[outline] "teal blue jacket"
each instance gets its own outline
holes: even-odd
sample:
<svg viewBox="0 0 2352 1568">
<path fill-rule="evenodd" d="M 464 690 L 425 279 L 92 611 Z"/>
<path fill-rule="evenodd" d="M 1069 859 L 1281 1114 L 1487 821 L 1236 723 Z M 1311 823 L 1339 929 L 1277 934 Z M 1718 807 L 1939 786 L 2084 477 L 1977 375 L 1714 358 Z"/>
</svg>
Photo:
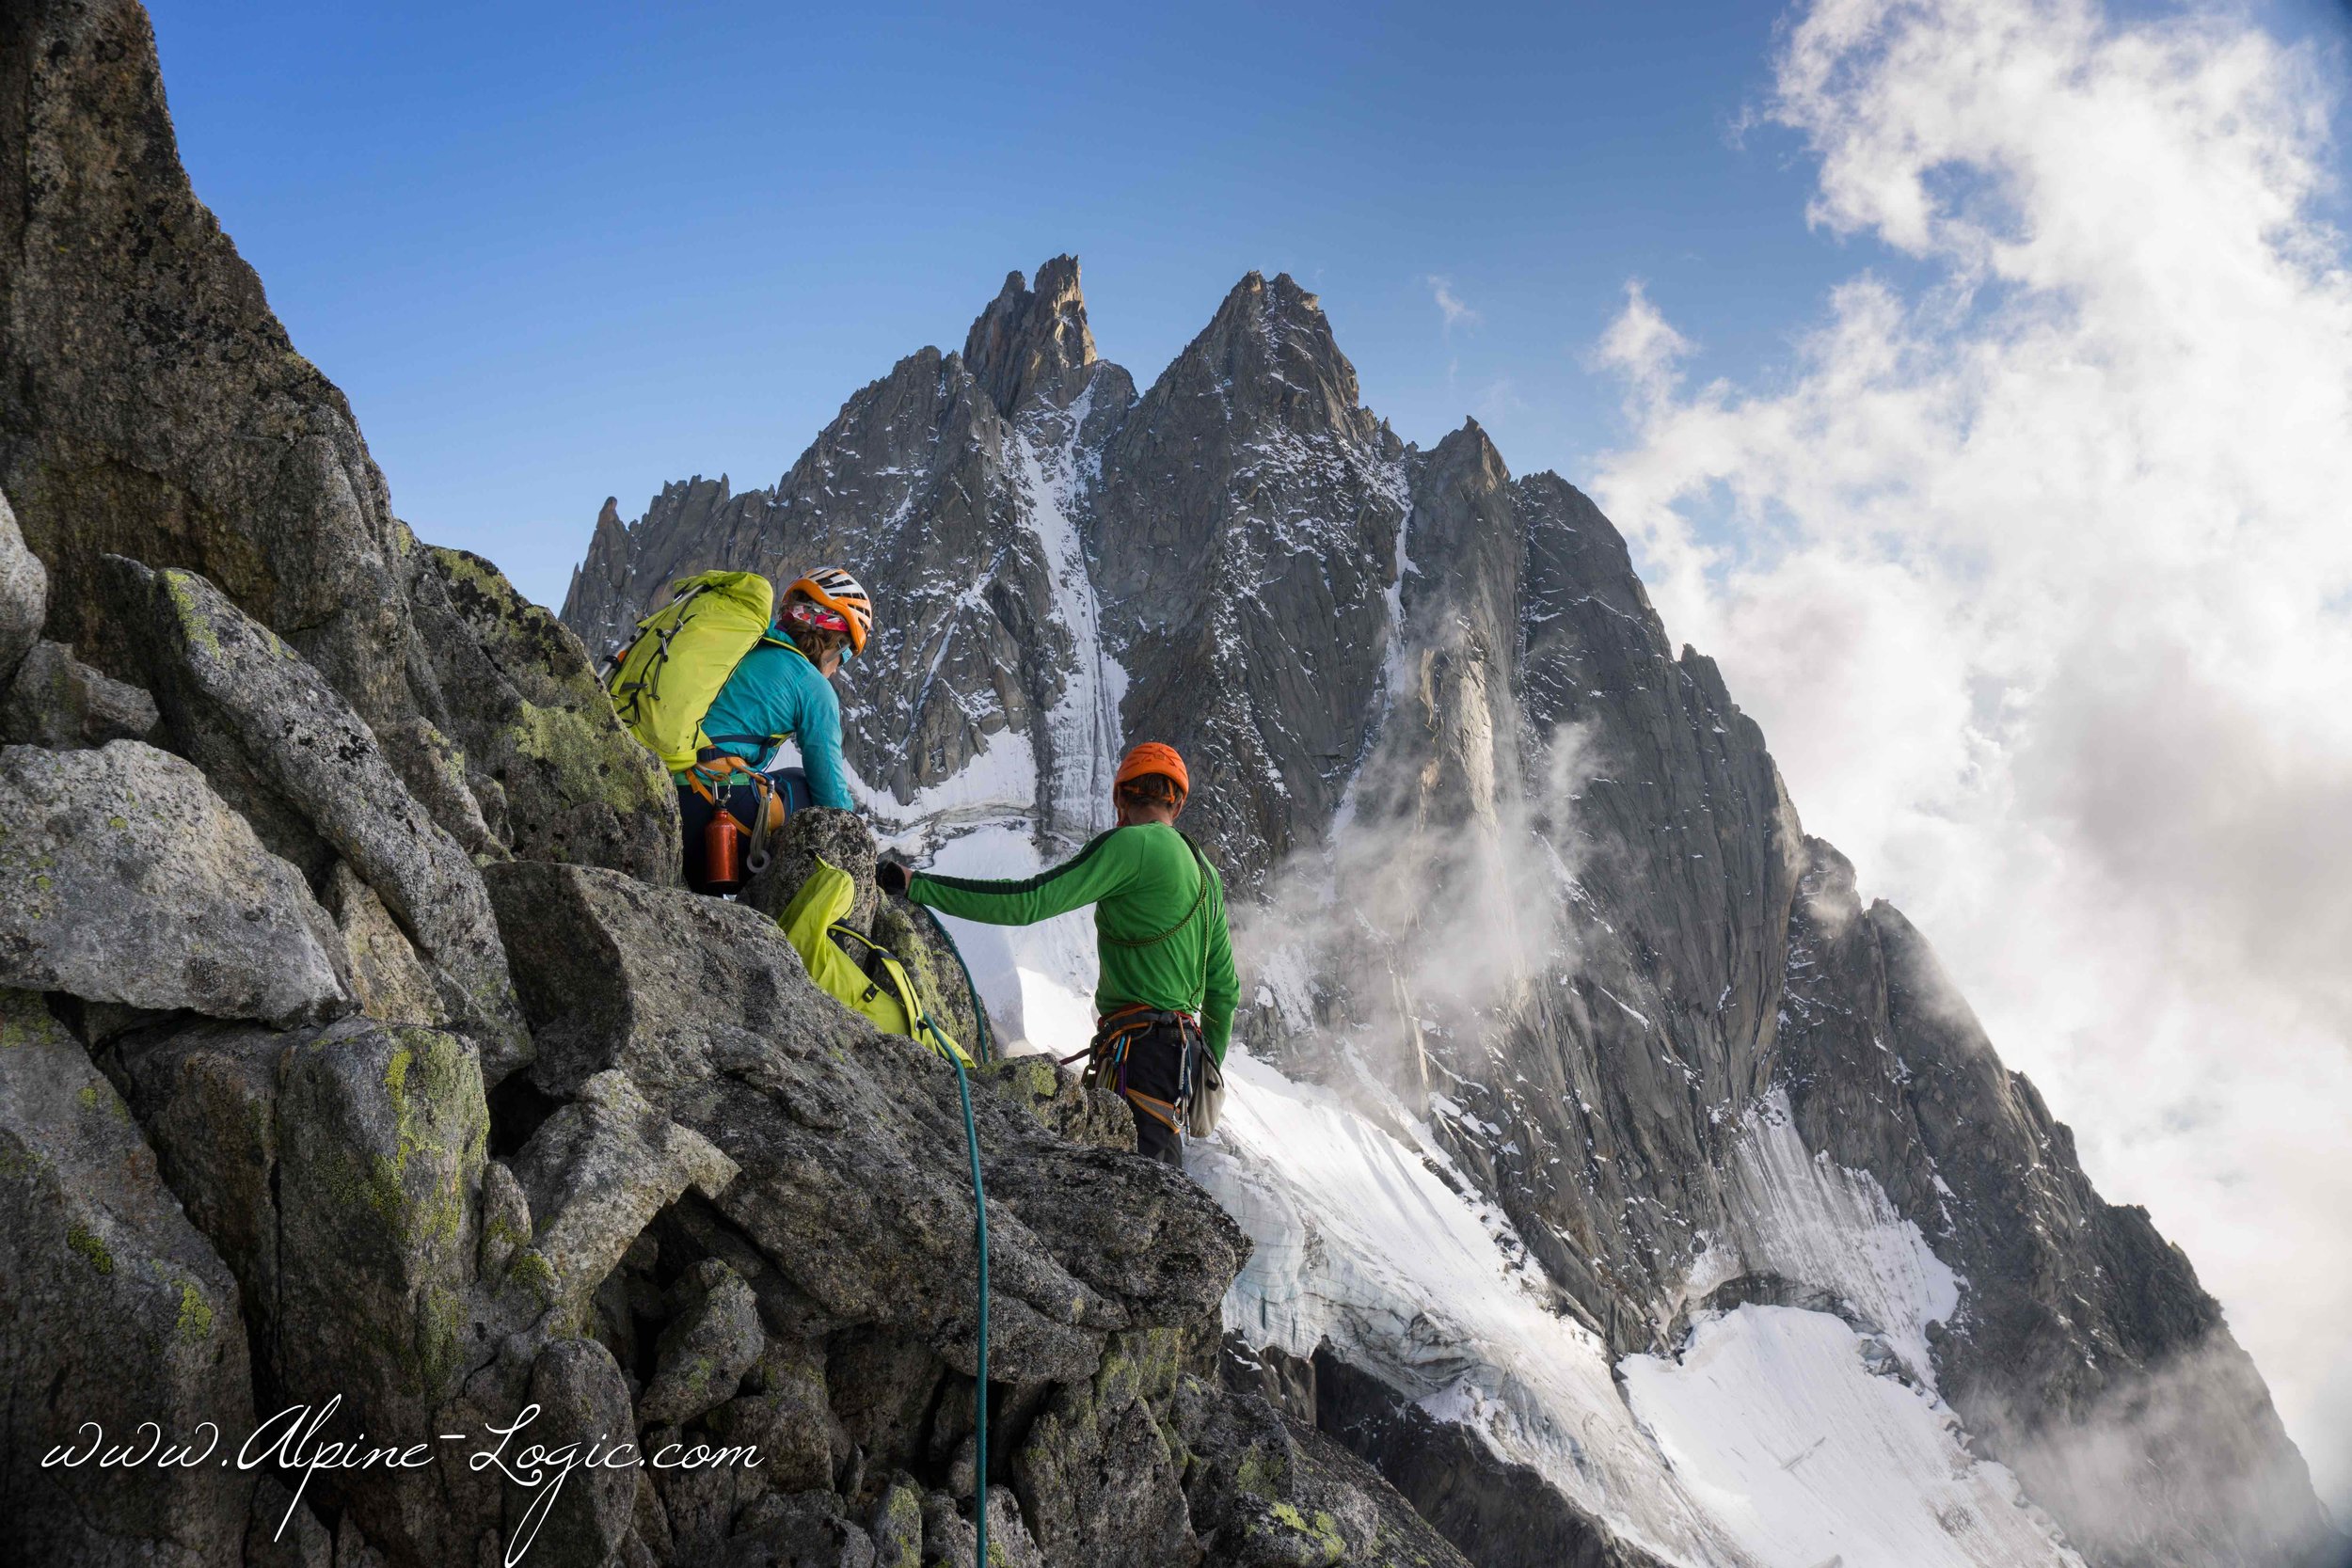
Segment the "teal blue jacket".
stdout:
<svg viewBox="0 0 2352 1568">
<path fill-rule="evenodd" d="M 853 810 L 842 749 L 842 727 L 838 699 L 831 684 L 798 648 L 787 642 L 763 641 L 742 658 L 723 686 L 704 720 L 703 730 L 719 748 L 756 766 L 774 751 L 773 740 L 788 737 L 796 741 L 815 805 Z M 754 736 L 771 737 L 765 742 L 716 740 L 720 736 Z"/>
</svg>

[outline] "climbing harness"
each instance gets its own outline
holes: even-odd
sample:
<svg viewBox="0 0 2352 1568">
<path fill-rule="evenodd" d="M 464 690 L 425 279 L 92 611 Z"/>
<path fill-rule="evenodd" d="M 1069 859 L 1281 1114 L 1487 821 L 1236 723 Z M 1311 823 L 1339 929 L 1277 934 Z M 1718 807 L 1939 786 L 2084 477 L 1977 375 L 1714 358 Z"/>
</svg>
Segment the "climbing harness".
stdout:
<svg viewBox="0 0 2352 1568">
<path fill-rule="evenodd" d="M 1141 1113 L 1181 1135 L 1186 1131 L 1194 1091 L 1196 1064 L 1206 1052 L 1197 1017 L 1188 1013 L 1155 1008 L 1137 1003 L 1105 1015 L 1089 1047 L 1060 1059 L 1065 1067 L 1085 1058 L 1084 1082 L 1112 1089 Z M 1180 1044 L 1179 1080 L 1174 1099 L 1163 1100 L 1131 1085 L 1128 1078 L 1134 1042 L 1155 1030 L 1170 1026 L 1177 1028 Z"/>
<path fill-rule="evenodd" d="M 1195 1123 L 1196 1066 L 1208 1058 L 1198 1018 L 1191 1013 L 1152 1008 L 1147 1004 L 1133 1004 L 1104 1016 L 1089 1047 L 1060 1059 L 1064 1066 L 1086 1060 L 1084 1082 L 1112 1088 L 1140 1113 L 1164 1125 L 1182 1137 Z M 1164 1100 L 1134 1086 L 1127 1081 L 1134 1042 L 1152 1030 L 1168 1026 L 1178 1029 L 1180 1047 L 1178 1087 L 1174 1100 Z M 1199 883 L 1194 900 L 1180 921 L 1152 936 L 1137 940 L 1120 939 L 1098 930 L 1099 942 L 1137 950 L 1160 945 L 1191 925 L 1202 913 L 1212 874 L 1200 847 L 1188 836 L 1180 833 L 1195 860 Z M 1221 1105 L 1222 1077 L 1209 1061 L 1206 1073 L 1214 1075 L 1214 1093 Z M 1205 990 L 1207 952 L 1203 944 L 1203 986 Z M 1193 1135 L 1206 1135 L 1206 1128 Z"/>
<path fill-rule="evenodd" d="M 790 808 L 776 781 L 731 752 L 705 747 L 686 774 L 687 787 L 710 804 L 710 826 L 703 854 L 706 861 L 705 883 L 730 892 L 767 869 L 767 838 L 782 827 Z M 755 796 L 751 829 L 720 798 L 720 790 L 732 790 L 747 782 Z M 720 861 L 720 843 L 733 841 L 728 823 L 751 835 L 751 847 L 743 855 L 743 865 L 737 867 L 732 857 Z"/>
</svg>

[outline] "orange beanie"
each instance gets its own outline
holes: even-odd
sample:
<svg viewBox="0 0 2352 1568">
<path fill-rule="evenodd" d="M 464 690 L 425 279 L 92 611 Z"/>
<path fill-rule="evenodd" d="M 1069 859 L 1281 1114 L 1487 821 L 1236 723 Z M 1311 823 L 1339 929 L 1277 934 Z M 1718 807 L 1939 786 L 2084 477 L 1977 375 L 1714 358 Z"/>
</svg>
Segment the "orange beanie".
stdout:
<svg viewBox="0 0 2352 1568">
<path fill-rule="evenodd" d="M 1131 748 L 1120 764 L 1114 782 L 1114 787 L 1136 778 L 1155 774 L 1170 778 L 1184 794 L 1189 795 L 1189 780 L 1186 767 L 1179 753 L 1171 747 L 1162 743 L 1146 741 Z"/>
</svg>

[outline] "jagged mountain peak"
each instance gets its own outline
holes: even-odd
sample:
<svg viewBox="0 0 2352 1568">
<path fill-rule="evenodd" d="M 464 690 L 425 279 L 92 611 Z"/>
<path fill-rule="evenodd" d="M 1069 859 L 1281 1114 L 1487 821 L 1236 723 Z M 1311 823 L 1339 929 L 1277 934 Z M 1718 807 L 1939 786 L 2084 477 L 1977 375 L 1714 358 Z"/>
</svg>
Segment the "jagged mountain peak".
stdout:
<svg viewBox="0 0 2352 1568">
<path fill-rule="evenodd" d="M 1248 423 L 1252 417 L 1267 417 L 1299 435 L 1339 430 L 1363 447 L 1392 457 L 1403 448 L 1360 402 L 1357 370 L 1339 345 L 1317 296 L 1304 290 L 1286 272 L 1270 278 L 1253 269 L 1227 293 L 1207 325 L 1182 352 L 1145 396 L 1166 409 L 1194 400 L 1216 400 L 1228 419 Z"/>
<path fill-rule="evenodd" d="M 1062 253 L 1039 267 L 1034 287 L 1026 286 L 1020 271 L 1009 272 L 998 294 L 975 321 L 965 340 L 963 358 L 974 378 L 1005 415 L 1012 415 L 1034 393 L 1063 403 L 1084 383 L 1081 373 L 1097 361 L 1097 349 L 1088 324 L 1077 257 Z"/>
<path fill-rule="evenodd" d="M 1462 424 L 1440 439 L 1429 452 L 1428 463 L 1434 469 L 1461 465 L 1476 471 L 1485 482 L 1506 486 L 1512 483 L 1511 471 L 1498 448 L 1475 418 L 1466 417 Z"/>
</svg>

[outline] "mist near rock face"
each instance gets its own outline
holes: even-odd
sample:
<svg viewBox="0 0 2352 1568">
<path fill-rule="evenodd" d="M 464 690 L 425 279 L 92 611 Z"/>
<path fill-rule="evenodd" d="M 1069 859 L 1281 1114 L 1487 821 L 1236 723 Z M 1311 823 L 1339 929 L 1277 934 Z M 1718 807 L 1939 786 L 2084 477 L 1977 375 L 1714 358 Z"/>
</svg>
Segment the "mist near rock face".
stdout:
<svg viewBox="0 0 2352 1568">
<path fill-rule="evenodd" d="M 2217 8 L 2124 22 L 2082 0 L 1995 0 L 1965 8 L 1825 0 L 1793 16 L 1758 119 L 1799 135 L 1820 166 L 1809 218 L 1831 237 L 1877 241 L 1924 274 L 1907 286 L 1859 267 L 1800 340 L 1786 378 L 1769 388 L 1689 385 L 1679 368 L 1693 349 L 1637 285 L 1600 354 L 1625 374 L 1636 440 L 1604 461 L 1595 495 L 1629 534 L 1669 628 L 1711 651 L 1768 734 L 1809 825 L 1850 851 L 1867 888 L 1899 901 L 1943 954 L 1995 1038 L 2079 1133 L 2084 1164 L 2117 1201 L 2140 1201 L 2190 1253 L 2265 1375 L 2330 1507 L 2352 1513 L 2352 1266 L 2342 1242 L 2352 1185 L 2340 1148 L 2352 1100 L 2352 715 L 2342 697 L 2352 649 L 2352 285 L 2344 236 L 2314 214 L 2332 184 L 2328 63 Z"/>
</svg>

